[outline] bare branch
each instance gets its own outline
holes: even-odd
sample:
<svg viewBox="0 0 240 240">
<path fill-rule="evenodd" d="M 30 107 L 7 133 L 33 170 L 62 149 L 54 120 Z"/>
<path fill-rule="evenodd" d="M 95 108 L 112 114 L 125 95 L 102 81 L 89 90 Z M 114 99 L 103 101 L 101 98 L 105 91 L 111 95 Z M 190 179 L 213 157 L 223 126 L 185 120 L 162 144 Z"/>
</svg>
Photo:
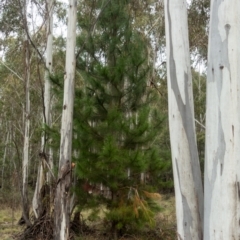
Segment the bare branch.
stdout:
<svg viewBox="0 0 240 240">
<path fill-rule="evenodd" d="M 199 124 L 199 125 L 205 129 L 206 127 L 196 119 L 195 118 L 195 122 Z"/>
<path fill-rule="evenodd" d="M 4 66 L 11 72 L 16 76 L 22 81 L 24 81 L 24 79 L 20 76 L 19 75 L 18 73 L 17 73 L 12 69 L 8 66 L 0 59 L 1 64 Z"/>
</svg>

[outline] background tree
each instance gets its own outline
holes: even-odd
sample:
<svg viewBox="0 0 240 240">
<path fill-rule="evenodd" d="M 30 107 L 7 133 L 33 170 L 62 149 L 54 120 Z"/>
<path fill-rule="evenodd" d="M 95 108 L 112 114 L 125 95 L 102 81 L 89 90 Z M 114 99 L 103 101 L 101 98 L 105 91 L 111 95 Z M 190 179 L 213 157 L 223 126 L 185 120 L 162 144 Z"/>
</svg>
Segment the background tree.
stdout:
<svg viewBox="0 0 240 240">
<path fill-rule="evenodd" d="M 192 57 L 196 57 L 194 59 L 194 65 L 199 63 L 200 59 L 206 61 L 207 57 L 208 41 L 209 19 L 210 13 L 210 0 L 192 0 L 190 4 L 188 6 L 188 20 L 189 40 L 190 50 Z M 200 63 L 203 64 L 204 62 Z"/>
<path fill-rule="evenodd" d="M 6 83 L 5 87 L 1 88 L 3 91 L 2 99 L 3 106 L 2 111 L 6 112 L 5 116 L 5 121 L 9 123 L 9 128 L 12 132 L 9 145 L 9 149 L 11 145 L 11 153 L 9 159 L 11 159 L 13 166 L 8 170 L 11 177 L 11 171 L 16 171 L 19 179 L 22 175 L 20 171 L 23 168 L 19 165 L 23 155 L 23 146 L 24 132 L 23 121 L 24 121 L 22 112 L 25 101 L 25 87 L 23 87 L 25 70 L 24 59 L 23 53 L 25 48 L 23 38 L 24 33 L 26 33 L 23 22 L 22 7 L 20 0 L 17 4 L 9 1 L 3 3 L 4 13 L 1 17 L 1 32 L 4 37 L 1 42 L 1 46 L 3 51 L 3 57 L 1 61 L 1 73 L 5 74 L 4 82 Z M 29 155 L 29 159 L 35 160 L 29 163 L 29 177 L 27 182 L 27 186 L 31 198 L 32 192 L 32 188 L 35 183 L 36 171 L 39 160 L 38 155 L 41 149 L 40 142 L 42 128 L 41 115 L 43 108 L 42 81 L 44 74 L 43 55 L 45 51 L 45 30 L 35 22 L 34 23 L 35 18 L 30 10 L 38 6 L 38 18 L 45 14 L 41 7 L 45 4 L 30 2 L 26 11 L 27 11 L 27 38 L 31 55 L 31 76 L 33 76 L 29 89 L 30 95 L 30 100 L 34 105 L 29 118 L 31 125 L 29 132 L 29 145 L 28 149 Z M 28 8 L 30 4 L 32 8 Z M 8 24 L 10 22 L 13 24 Z"/>
</svg>

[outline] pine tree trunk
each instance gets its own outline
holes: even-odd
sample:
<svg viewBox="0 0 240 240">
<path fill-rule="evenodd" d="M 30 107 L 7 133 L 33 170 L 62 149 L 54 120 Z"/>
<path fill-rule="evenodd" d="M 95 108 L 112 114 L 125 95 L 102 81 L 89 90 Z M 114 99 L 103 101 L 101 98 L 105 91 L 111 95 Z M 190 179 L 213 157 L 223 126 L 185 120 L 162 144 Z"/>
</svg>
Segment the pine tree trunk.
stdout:
<svg viewBox="0 0 240 240">
<path fill-rule="evenodd" d="M 168 90 L 169 118 L 169 122 L 171 146 L 174 181 L 176 201 L 177 227 L 177 231 L 179 239 L 189 240 L 202 239 L 203 209 L 203 193 L 200 168 L 196 140 L 194 120 L 194 113 L 192 87 L 192 80 L 190 62 L 189 44 L 188 35 L 187 12 L 185 0 L 165 0 L 165 12 L 166 34 L 167 56 Z"/>
<path fill-rule="evenodd" d="M 74 89 L 75 71 L 75 67 L 76 61 L 75 57 L 76 35 L 77 4 L 77 0 L 69 0 L 68 19 L 67 45 L 66 50 L 66 60 L 64 82 L 64 94 L 63 105 L 62 120 L 61 133 L 60 152 L 59 169 L 58 174 L 59 180 L 56 189 L 54 214 L 54 240 L 67 240 L 69 235 L 70 211 L 70 194 L 69 189 L 71 185 L 71 167 L 72 145 L 72 136 L 73 114 Z"/>
<path fill-rule="evenodd" d="M 49 0 L 46 2 L 47 16 L 46 22 L 47 30 L 47 35 L 46 58 L 45 68 L 46 67 L 45 73 L 44 96 L 43 120 L 43 124 L 49 126 L 51 125 L 50 118 L 50 86 L 49 75 L 52 71 L 52 55 L 53 37 L 52 33 L 53 29 L 53 12 L 54 4 L 53 6 L 54 1 L 53 0 Z M 32 199 L 33 210 L 36 218 L 38 218 L 39 212 L 41 208 L 40 196 L 40 192 L 46 180 L 50 181 L 50 174 L 48 174 L 46 178 L 46 176 L 44 176 L 44 172 L 45 160 L 48 160 L 48 164 L 52 170 L 53 164 L 51 150 L 50 148 L 48 152 L 46 149 L 46 133 L 44 133 L 42 137 L 42 152 L 43 156 L 40 161 L 38 168 L 38 172 L 36 185 L 33 200 Z M 47 159 L 44 158 L 44 156 L 47 156 Z"/>
<path fill-rule="evenodd" d="M 211 7 L 210 31 L 209 40 L 208 63 L 207 86 L 207 104 L 206 127 L 205 167 L 205 195 L 204 204 L 205 208 L 204 217 L 204 239 L 240 239 L 240 234 L 239 222 L 240 216 L 240 134 L 240 70 L 239 66 L 240 60 L 240 47 L 239 43 L 240 35 L 240 2 L 237 0 L 230 1 L 218 0 L 211 0 Z"/>
</svg>

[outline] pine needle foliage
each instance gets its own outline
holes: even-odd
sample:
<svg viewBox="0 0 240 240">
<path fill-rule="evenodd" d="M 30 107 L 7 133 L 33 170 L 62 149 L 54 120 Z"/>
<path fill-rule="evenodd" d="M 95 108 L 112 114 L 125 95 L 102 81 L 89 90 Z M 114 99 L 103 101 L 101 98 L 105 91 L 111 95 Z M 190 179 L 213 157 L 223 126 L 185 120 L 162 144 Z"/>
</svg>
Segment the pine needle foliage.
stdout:
<svg viewBox="0 0 240 240">
<path fill-rule="evenodd" d="M 166 129 L 166 117 L 157 108 L 159 97 L 158 92 L 150 86 L 151 74 L 151 68 L 147 60 L 148 54 L 146 40 L 141 32 L 133 27 L 133 20 L 129 14 L 131 1 L 125 0 L 97 1 L 86 1 L 81 6 L 78 18 L 79 37 L 77 39 L 77 45 L 79 49 L 77 60 L 73 133 L 73 160 L 76 164 L 76 182 L 74 190 L 76 193 L 79 210 L 88 209 L 92 210 L 91 220 L 95 219 L 97 209 L 104 205 L 106 226 L 111 230 L 113 239 L 127 231 L 141 229 L 145 226 L 154 227 L 154 214 L 161 209 L 157 203 L 159 197 L 158 190 L 163 183 L 161 175 L 171 168 L 169 150 L 164 150 L 159 147 L 161 135 Z M 62 94 L 62 76 L 51 76 L 56 96 Z M 52 138 L 56 139 L 57 132 L 53 129 L 51 135 L 55 134 Z"/>
<path fill-rule="evenodd" d="M 158 174 L 166 163 L 161 158 L 157 147 L 154 143 L 162 126 L 164 118 L 153 110 L 157 100 L 157 94 L 149 85 L 149 67 L 147 63 L 147 51 L 145 42 L 142 34 L 131 26 L 133 22 L 128 12 L 130 1 L 122 0 L 114 0 L 105 5 L 105 1 L 86 4 L 78 18 L 80 33 L 77 43 L 81 51 L 77 60 L 77 71 L 81 77 L 76 90 L 74 116 L 74 142 L 73 146 L 76 151 L 77 175 L 79 179 L 79 184 L 76 188 L 79 198 L 79 205 L 86 206 L 93 204 L 105 204 L 107 209 L 106 220 L 111 226 L 113 232 L 120 232 L 129 227 L 143 226 L 145 223 L 154 226 L 154 212 L 158 209 L 155 197 L 159 195 L 151 192 L 157 189 L 158 183 L 157 178 L 149 184 L 152 175 Z M 92 199 L 84 193 L 86 183 L 92 192 Z M 94 21 L 94 32 L 91 26 Z M 85 9 L 87 14 L 83 14 Z M 145 175 L 145 179 L 140 178 Z"/>
</svg>

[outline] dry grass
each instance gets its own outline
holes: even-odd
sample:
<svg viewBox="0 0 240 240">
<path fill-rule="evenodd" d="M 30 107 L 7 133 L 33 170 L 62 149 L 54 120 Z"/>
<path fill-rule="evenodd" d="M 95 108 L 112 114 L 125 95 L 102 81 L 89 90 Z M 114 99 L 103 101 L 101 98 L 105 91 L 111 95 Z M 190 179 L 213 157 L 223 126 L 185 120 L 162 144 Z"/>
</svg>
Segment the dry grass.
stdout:
<svg viewBox="0 0 240 240">
<path fill-rule="evenodd" d="M 161 239 L 169 240 L 173 240 L 176 239 L 176 222 L 175 203 L 175 199 L 173 195 L 164 195 L 160 201 L 159 203 L 163 210 L 156 216 L 157 227 L 156 232 L 157 230 L 160 237 L 161 235 Z"/>
<path fill-rule="evenodd" d="M 162 211 L 156 215 L 156 227 L 153 229 L 146 229 L 140 233 L 135 233 L 131 235 L 125 235 L 119 240 L 176 240 L 176 224 L 175 203 L 175 199 L 172 193 L 171 195 L 162 195 L 162 199 L 158 200 L 161 207 Z M 102 224 L 101 220 L 92 222 L 87 221 L 88 215 L 89 217 L 89 212 L 85 211 L 82 216 L 85 221 L 86 221 L 87 225 L 91 226 L 91 228 L 95 229 L 95 232 L 91 234 L 84 234 L 81 236 L 76 238 L 75 240 L 105 240 L 110 238 L 106 234 L 104 237 L 101 233 L 104 227 Z M 105 211 L 102 211 L 102 215 L 103 213 Z M 102 219 L 102 216 L 99 217 Z"/>
<path fill-rule="evenodd" d="M 15 234 L 20 232 L 23 228 L 17 224 L 17 223 L 21 216 L 21 211 L 19 210 L 12 210 L 11 208 L 1 205 L 0 208 L 0 232 L 1 240 L 13 240 Z"/>
<path fill-rule="evenodd" d="M 133 236 L 123 236 L 120 240 L 135 240 L 133 239 L 142 240 L 154 239 L 165 240 L 172 240 L 176 239 L 176 225 L 175 204 L 175 200 L 173 195 L 164 195 L 160 201 L 159 199 L 159 204 L 163 210 L 156 216 L 156 220 L 157 224 L 155 229 L 148 233 L 140 236 L 137 233 Z M 17 225 L 18 220 L 20 219 L 21 213 L 20 209 L 12 211 L 12 209 L 4 205 L 0 205 L 0 240 L 13 240 L 15 235 L 23 231 L 24 227 Z M 87 220 L 90 214 L 90 211 L 83 212 L 82 217 L 91 228 L 97 229 L 102 228 L 102 224 L 101 220 L 104 213 L 104 208 L 99 211 L 99 219 L 92 222 Z M 94 240 L 109 239 L 106 235 L 104 239 L 104 236 L 99 231 L 95 231 L 92 235 L 91 233 L 75 238 L 77 240 Z"/>
</svg>

